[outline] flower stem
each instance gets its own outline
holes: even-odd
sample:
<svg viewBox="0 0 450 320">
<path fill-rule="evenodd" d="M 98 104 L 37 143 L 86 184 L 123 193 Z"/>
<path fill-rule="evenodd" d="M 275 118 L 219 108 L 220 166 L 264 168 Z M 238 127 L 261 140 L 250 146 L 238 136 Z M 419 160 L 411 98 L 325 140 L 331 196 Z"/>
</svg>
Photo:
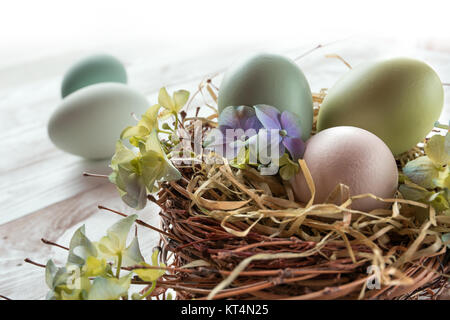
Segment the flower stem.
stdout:
<svg viewBox="0 0 450 320">
<path fill-rule="evenodd" d="M 144 299 L 150 295 L 152 293 L 156 286 L 156 281 L 154 281 L 153 280 L 152 285 L 140 298 L 140 300 Z"/>
<path fill-rule="evenodd" d="M 157 129 L 158 133 L 171 134 L 172 134 L 172 132 L 164 130 L 162 130 L 158 129 L 158 131 Z"/>
<path fill-rule="evenodd" d="M 116 272 L 116 278 L 120 279 L 120 273 L 122 262 L 122 253 L 120 253 L 122 252 L 118 253 L 118 262 Z"/>
<path fill-rule="evenodd" d="M 179 120 L 177 114 L 178 113 L 173 112 L 173 114 L 175 118 L 175 126 L 174 130 L 175 132 L 178 128 Z"/>
</svg>

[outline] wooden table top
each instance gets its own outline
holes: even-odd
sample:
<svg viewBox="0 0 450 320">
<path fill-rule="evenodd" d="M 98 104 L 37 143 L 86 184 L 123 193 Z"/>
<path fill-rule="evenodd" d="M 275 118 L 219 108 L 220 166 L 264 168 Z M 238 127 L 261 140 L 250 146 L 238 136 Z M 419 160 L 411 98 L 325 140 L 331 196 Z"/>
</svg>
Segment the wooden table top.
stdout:
<svg viewBox="0 0 450 320">
<path fill-rule="evenodd" d="M 82 177 L 84 171 L 109 174 L 108 161 L 88 161 L 58 150 L 48 139 L 46 127 L 49 117 L 60 101 L 60 84 L 65 70 L 77 59 L 94 52 L 90 50 L 68 50 L 50 55 L 26 55 L 12 59 L 8 63 L 0 62 L 0 139 L 2 146 L 0 161 L 0 294 L 13 299 L 42 299 L 47 292 L 43 269 L 23 262 L 25 257 L 44 264 L 50 258 L 61 264 L 67 255 L 64 250 L 44 245 L 39 239 L 44 238 L 67 246 L 73 232 L 82 224 L 86 224 L 88 237 L 96 240 L 105 232 L 106 228 L 117 220 L 117 216 L 97 208 L 99 204 L 128 213 L 134 212 L 123 204 L 114 187 L 105 179 Z M 156 94 L 160 87 L 166 86 L 170 89 L 186 89 L 194 92 L 202 79 L 222 71 L 239 56 L 254 51 L 266 50 L 284 53 L 293 59 L 318 44 L 305 44 L 297 47 L 284 45 L 275 50 L 273 43 L 194 48 L 190 46 L 178 47 L 170 45 L 149 48 L 113 45 L 95 50 L 113 54 L 125 63 L 129 78 L 129 85 L 147 95 L 151 103 L 156 102 Z M 450 82 L 450 51 L 448 47 L 437 45 L 400 44 L 396 40 L 354 38 L 330 44 L 297 61 L 309 80 L 313 91 L 317 92 L 322 88 L 328 88 L 347 70 L 346 66 L 336 59 L 326 59 L 325 54 L 339 54 L 353 65 L 375 58 L 393 56 L 409 56 L 424 60 L 431 64 L 444 82 Z M 143 253 L 148 256 L 159 237 L 157 233 L 139 228 L 138 232 Z M 140 218 L 158 227 L 158 208 L 150 203 L 147 208 L 139 213 Z M 446 96 L 445 108 L 440 120 L 447 123 L 450 119 L 450 99 Z M 220 74 L 213 82 L 220 85 Z M 199 97 L 193 104 L 202 105 Z M 444 91 L 448 96 L 448 86 Z"/>
</svg>

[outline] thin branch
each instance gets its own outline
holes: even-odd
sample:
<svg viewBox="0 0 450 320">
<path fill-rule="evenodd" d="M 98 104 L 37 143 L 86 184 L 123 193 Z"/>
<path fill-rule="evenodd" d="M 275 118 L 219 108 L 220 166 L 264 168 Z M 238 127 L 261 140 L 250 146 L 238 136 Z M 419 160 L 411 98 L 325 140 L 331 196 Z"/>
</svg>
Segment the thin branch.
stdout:
<svg viewBox="0 0 450 320">
<path fill-rule="evenodd" d="M 123 270 L 131 271 L 137 269 L 144 269 L 163 270 L 175 272 L 194 273 L 196 273 L 196 270 L 189 269 L 185 268 L 169 267 L 155 266 L 135 265 L 134 266 L 126 267 L 122 267 Z"/>
<path fill-rule="evenodd" d="M 320 44 L 318 45 L 317 46 L 313 48 L 308 50 L 300 55 L 293 60 L 296 61 L 297 61 L 308 55 L 317 50 L 323 47 L 325 45 Z"/>
<path fill-rule="evenodd" d="M 12 299 L 7 297 L 3 295 L 0 295 L 0 299 L 1 298 L 5 300 L 12 300 Z"/>
<path fill-rule="evenodd" d="M 83 176 L 91 177 L 102 178 L 109 178 L 109 176 L 107 175 L 98 174 L 86 172 L 83 172 Z"/>
<path fill-rule="evenodd" d="M 58 247 L 65 250 L 69 250 L 69 248 L 56 243 L 46 239 L 42 238 L 41 239 L 41 240 L 44 244 L 53 246 Z"/>
<path fill-rule="evenodd" d="M 332 41 L 329 42 L 324 44 L 319 44 L 311 49 L 308 50 L 300 55 L 293 60 L 296 61 L 297 61 L 301 59 L 315 51 L 321 48 L 323 48 L 329 46 L 333 44 L 347 39 L 347 38 L 343 39 L 339 39 Z"/>
<path fill-rule="evenodd" d="M 168 237 L 174 239 L 178 241 L 181 241 L 173 235 L 167 233 L 160 229 L 150 225 L 147 223 L 137 218 L 135 222 L 140 225 L 155 231 Z M 98 207 L 99 209 L 109 211 L 124 217 L 125 217 L 129 216 L 125 214 L 116 210 L 102 206 L 103 205 L 98 205 Z"/>
<path fill-rule="evenodd" d="M 35 262 L 28 258 L 24 259 L 24 262 L 37 266 L 42 268 L 46 268 L 46 266 L 42 264 Z"/>
</svg>

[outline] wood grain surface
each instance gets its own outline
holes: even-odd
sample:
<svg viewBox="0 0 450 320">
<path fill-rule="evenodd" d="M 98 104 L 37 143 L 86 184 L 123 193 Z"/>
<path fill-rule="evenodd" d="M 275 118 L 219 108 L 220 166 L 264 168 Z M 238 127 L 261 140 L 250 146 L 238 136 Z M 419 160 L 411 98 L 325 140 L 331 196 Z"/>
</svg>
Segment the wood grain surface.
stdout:
<svg viewBox="0 0 450 320">
<path fill-rule="evenodd" d="M 4 65 L 0 62 L 0 138 L 2 142 L 0 162 L 0 294 L 13 299 L 43 299 L 47 291 L 43 269 L 23 262 L 25 257 L 44 264 L 50 257 L 61 263 L 66 255 L 63 249 L 47 246 L 40 241 L 41 237 L 67 246 L 74 229 L 85 223 L 90 239 L 98 239 L 119 217 L 96 208 L 99 204 L 129 213 L 134 212 L 122 203 L 114 187 L 105 179 L 81 176 L 84 171 L 109 174 L 108 161 L 89 161 L 64 153 L 53 146 L 47 135 L 46 127 L 49 117 L 60 101 L 60 84 L 65 70 L 80 57 L 97 52 L 109 52 L 125 62 L 129 77 L 129 85 L 143 92 L 153 104 L 156 100 L 156 93 L 161 86 L 167 86 L 169 90 L 182 88 L 194 92 L 203 78 L 218 74 L 213 83 L 220 84 L 220 74 L 228 65 L 241 56 L 254 51 L 270 51 L 281 52 L 294 58 L 318 44 L 296 45 L 295 40 L 291 44 L 257 43 L 231 46 L 201 47 L 166 45 L 156 47 L 114 45 L 86 50 L 70 50 L 42 56 L 31 54 Z M 423 59 L 432 65 L 439 74 L 443 82 L 450 82 L 450 49 L 433 42 L 406 44 L 390 39 L 372 39 L 356 38 L 336 42 L 319 49 L 297 61 L 310 82 L 313 91 L 329 87 L 347 70 L 346 66 L 336 59 L 325 59 L 326 54 L 335 53 L 341 55 L 352 65 L 376 58 L 401 55 Z M 159 235 L 139 226 L 138 232 L 143 253 L 149 255 Z M 151 204 L 139 214 L 140 218 L 155 226 L 159 225 L 158 208 Z M 440 121 L 448 122 L 450 118 L 450 99 L 446 98 L 445 108 Z M 194 102 L 195 107 L 203 103 L 199 96 Z"/>
</svg>

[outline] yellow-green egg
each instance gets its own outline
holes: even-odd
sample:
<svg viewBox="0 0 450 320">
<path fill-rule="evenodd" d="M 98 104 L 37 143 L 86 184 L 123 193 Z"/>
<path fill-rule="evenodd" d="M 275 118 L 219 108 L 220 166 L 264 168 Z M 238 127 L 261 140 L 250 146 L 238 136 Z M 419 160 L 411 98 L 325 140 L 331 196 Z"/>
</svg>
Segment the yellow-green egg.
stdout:
<svg viewBox="0 0 450 320">
<path fill-rule="evenodd" d="M 63 98 L 80 89 L 93 84 L 105 82 L 127 83 L 127 76 L 125 68 L 122 63 L 122 62 L 113 56 L 106 54 L 99 54 L 86 57 L 80 60 L 70 67 L 65 74 L 63 80 L 61 87 L 61 95 Z"/>
<path fill-rule="evenodd" d="M 443 107 L 444 96 L 442 83 L 435 71 L 425 63 L 411 58 L 396 58 L 387 60 L 364 64 L 351 70 L 338 81 L 330 90 L 322 104 L 319 112 L 317 126 L 319 131 L 336 126 L 355 126 L 369 131 L 375 134 L 387 144 L 393 154 L 397 155 L 409 150 L 422 140 L 432 129 L 439 117 Z"/>
<path fill-rule="evenodd" d="M 220 87 L 218 99 L 219 113 L 227 106 L 254 106 L 258 104 L 264 104 L 276 107 L 280 112 L 289 111 L 297 115 L 302 131 L 302 138 L 305 140 L 310 136 L 313 119 L 313 108 L 312 95 L 308 82 L 300 68 L 290 59 L 281 55 L 271 54 L 257 54 L 242 60 L 233 65 L 226 73 Z"/>
</svg>

